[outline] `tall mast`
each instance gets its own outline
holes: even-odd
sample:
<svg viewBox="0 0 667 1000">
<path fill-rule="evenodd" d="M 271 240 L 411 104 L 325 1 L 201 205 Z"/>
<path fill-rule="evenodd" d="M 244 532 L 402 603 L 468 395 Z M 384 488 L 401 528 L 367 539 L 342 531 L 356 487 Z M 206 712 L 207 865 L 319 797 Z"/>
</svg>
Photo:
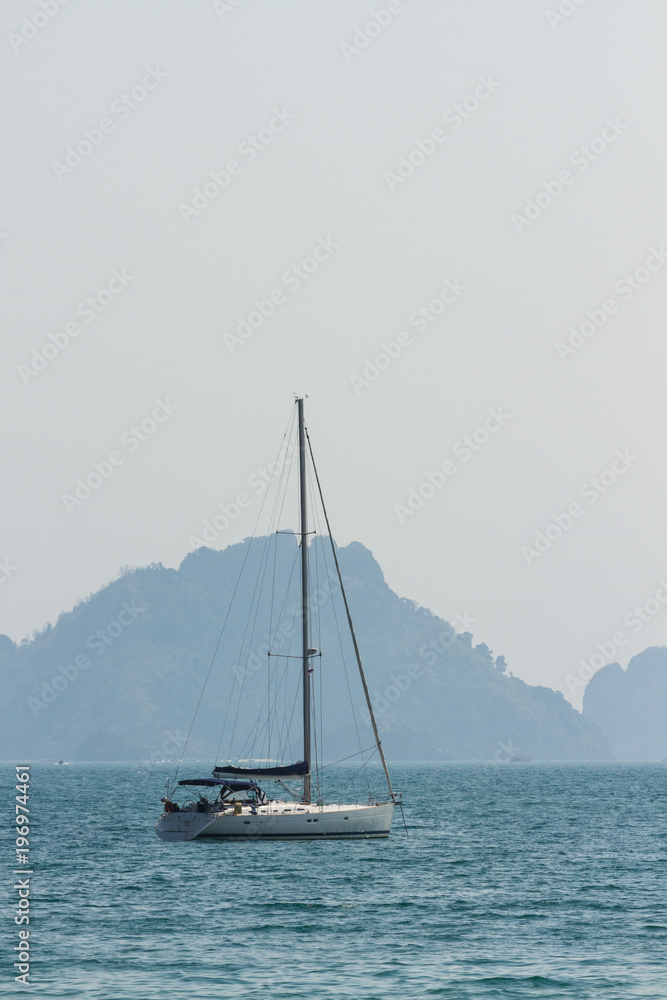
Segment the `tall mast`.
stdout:
<svg viewBox="0 0 667 1000">
<path fill-rule="evenodd" d="M 303 731 L 304 745 L 303 758 L 308 766 L 308 771 L 303 780 L 303 801 L 308 805 L 311 800 L 311 778 L 310 774 L 311 754 L 311 733 L 310 700 L 311 676 L 309 672 L 309 621 L 308 576 L 307 525 L 306 489 L 306 447 L 304 427 L 303 398 L 298 398 L 299 450 L 300 492 L 301 576 L 302 600 L 302 653 Z"/>
</svg>

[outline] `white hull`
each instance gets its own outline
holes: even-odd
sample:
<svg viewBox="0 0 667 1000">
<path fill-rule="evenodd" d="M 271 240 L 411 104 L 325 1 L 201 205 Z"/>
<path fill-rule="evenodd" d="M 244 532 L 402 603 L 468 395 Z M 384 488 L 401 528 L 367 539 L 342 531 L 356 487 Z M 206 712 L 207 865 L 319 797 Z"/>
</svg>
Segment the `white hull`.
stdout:
<svg viewBox="0 0 667 1000">
<path fill-rule="evenodd" d="M 156 834 L 160 839 L 168 841 L 186 841 L 201 837 L 229 840 L 298 840 L 383 838 L 389 835 L 394 809 L 393 802 L 374 805 L 307 805 L 284 802 L 272 802 L 267 805 L 258 807 L 254 814 L 249 806 L 244 806 L 240 814 L 234 814 L 230 808 L 222 812 L 200 812 L 181 811 L 162 814 L 156 825 Z"/>
</svg>

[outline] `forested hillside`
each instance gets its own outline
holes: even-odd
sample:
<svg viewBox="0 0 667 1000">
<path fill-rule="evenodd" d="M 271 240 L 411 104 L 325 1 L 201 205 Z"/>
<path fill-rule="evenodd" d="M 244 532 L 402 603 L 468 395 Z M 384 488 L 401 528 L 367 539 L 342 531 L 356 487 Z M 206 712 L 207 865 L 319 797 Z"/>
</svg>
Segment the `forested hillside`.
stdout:
<svg viewBox="0 0 667 1000">
<path fill-rule="evenodd" d="M 81 760 L 154 760 L 179 756 L 203 688 L 241 568 L 262 572 L 261 560 L 249 539 L 219 552 L 204 547 L 187 556 L 177 571 L 157 565 L 130 571 L 60 617 L 56 624 L 18 646 L 0 636 L 1 757 Z M 609 745 L 594 724 L 575 711 L 561 695 L 508 676 L 503 657 L 495 657 L 484 644 L 473 646 L 469 633 L 457 634 L 448 623 L 390 590 L 370 551 L 354 542 L 338 552 L 384 744 L 389 759 L 508 760 L 514 755 L 556 760 L 608 759 Z M 229 616 L 186 754 L 210 762 L 229 752 L 225 741 L 234 723 L 234 736 L 252 730 L 267 696 L 265 626 L 253 623 L 255 639 L 248 647 L 247 619 L 235 611 Z M 331 760 L 374 743 L 359 691 L 353 652 L 339 639 L 345 620 L 335 579 L 321 565 L 314 605 L 314 627 L 323 656 L 315 660 L 327 722 L 317 731 L 319 755 Z M 271 571 L 285 583 L 297 552 L 293 536 L 281 536 L 281 561 Z M 253 606 L 252 584 L 240 583 L 233 609 Z M 299 634 L 273 640 L 273 650 L 288 660 Z M 287 739 L 287 748 L 299 756 L 298 734 Z M 357 715 L 351 716 L 349 686 Z M 246 656 L 238 659 L 246 634 Z M 266 603 L 258 611 L 269 614 Z"/>
</svg>

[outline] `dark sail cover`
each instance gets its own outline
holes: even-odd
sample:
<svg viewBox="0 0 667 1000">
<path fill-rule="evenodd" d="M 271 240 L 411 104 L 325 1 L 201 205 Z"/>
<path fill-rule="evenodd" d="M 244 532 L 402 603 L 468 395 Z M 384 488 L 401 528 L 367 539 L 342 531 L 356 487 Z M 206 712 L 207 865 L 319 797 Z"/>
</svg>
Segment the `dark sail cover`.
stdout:
<svg viewBox="0 0 667 1000">
<path fill-rule="evenodd" d="M 218 787 L 232 791 L 239 791 L 255 789 L 259 791 L 258 787 L 254 782 L 247 780 L 243 780 L 211 778 L 205 779 L 185 779 L 178 782 L 179 786 L 195 786 Z"/>
<path fill-rule="evenodd" d="M 302 760 L 292 765 L 272 767 L 254 767 L 244 768 L 233 765 L 216 766 L 212 772 L 215 777 L 228 776 L 240 776 L 244 777 L 252 775 L 258 778 L 299 778 L 309 773 L 308 764 Z"/>
</svg>

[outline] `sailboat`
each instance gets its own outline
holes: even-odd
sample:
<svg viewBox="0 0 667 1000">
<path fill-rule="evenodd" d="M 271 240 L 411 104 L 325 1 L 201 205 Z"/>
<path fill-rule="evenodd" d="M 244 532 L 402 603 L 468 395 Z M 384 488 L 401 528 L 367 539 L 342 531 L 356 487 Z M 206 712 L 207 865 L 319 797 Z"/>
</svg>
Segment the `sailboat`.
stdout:
<svg viewBox="0 0 667 1000">
<path fill-rule="evenodd" d="M 390 832 L 395 806 L 400 803 L 400 794 L 393 790 L 362 663 L 338 560 L 304 421 L 304 397 L 295 399 L 297 408 L 299 474 L 299 528 L 297 539 L 300 551 L 300 649 L 295 658 L 300 672 L 302 759 L 292 763 L 277 763 L 273 760 L 257 762 L 245 767 L 241 761 L 216 764 L 210 777 L 181 779 L 173 788 L 200 789 L 198 801 L 190 800 L 180 805 L 172 798 L 172 786 L 167 782 L 167 796 L 162 798 L 163 812 L 156 824 L 156 835 L 164 841 L 187 841 L 203 838 L 226 840 L 305 840 L 386 838 Z M 306 475 L 307 450 L 310 454 L 323 511 L 357 666 L 375 742 L 372 752 L 379 755 L 387 788 L 386 796 L 379 800 L 369 793 L 368 801 L 325 803 L 318 789 L 313 789 L 313 764 L 312 685 L 313 661 L 319 651 L 311 645 L 311 603 L 309 596 L 308 493 Z M 267 784 L 287 790 L 290 798 L 273 798 L 266 790 Z"/>
</svg>

